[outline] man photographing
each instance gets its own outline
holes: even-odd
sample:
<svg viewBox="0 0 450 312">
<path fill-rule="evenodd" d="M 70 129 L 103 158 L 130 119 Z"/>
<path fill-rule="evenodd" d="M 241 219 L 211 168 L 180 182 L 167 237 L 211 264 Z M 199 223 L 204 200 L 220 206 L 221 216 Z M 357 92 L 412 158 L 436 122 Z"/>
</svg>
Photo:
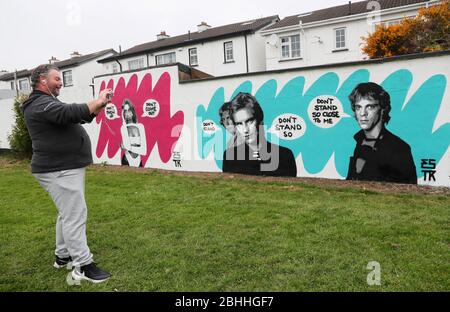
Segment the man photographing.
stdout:
<svg viewBox="0 0 450 312">
<path fill-rule="evenodd" d="M 87 244 L 86 232 L 87 208 L 84 195 L 85 183 L 85 167 L 92 163 L 91 145 L 89 137 L 85 130 L 80 124 L 91 121 L 109 101 L 112 93 L 110 89 L 103 90 L 97 99 L 84 104 L 65 104 L 57 99 L 62 85 L 60 70 L 52 64 L 44 64 L 34 69 L 31 75 L 32 86 L 33 90 L 28 99 L 22 106 L 25 122 L 32 141 L 33 153 L 31 163 L 31 171 L 44 189 L 48 192 L 57 208 L 58 212 L 56 223 L 56 243 L 54 267 L 58 268 L 74 266 L 72 277 L 76 280 L 86 280 L 96 283 L 102 282 L 110 278 L 110 273 L 104 271 L 97 267 L 93 261 L 93 257 Z"/>
</svg>

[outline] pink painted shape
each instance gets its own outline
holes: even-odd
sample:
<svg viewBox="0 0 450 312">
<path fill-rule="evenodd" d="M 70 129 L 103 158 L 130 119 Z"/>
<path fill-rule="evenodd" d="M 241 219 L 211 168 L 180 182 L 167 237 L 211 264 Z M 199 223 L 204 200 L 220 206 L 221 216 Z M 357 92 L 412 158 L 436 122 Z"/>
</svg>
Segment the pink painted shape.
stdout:
<svg viewBox="0 0 450 312">
<path fill-rule="evenodd" d="M 114 89 L 114 95 L 111 102 L 116 106 L 119 117 L 122 113 L 122 104 L 125 100 L 129 100 L 134 106 L 137 116 L 138 122 L 143 124 L 146 132 L 147 148 L 147 154 L 141 157 L 144 167 L 156 143 L 158 144 L 159 155 L 161 160 L 166 164 L 171 158 L 173 149 L 181 134 L 181 130 L 184 124 L 184 112 L 178 111 L 171 118 L 170 101 L 170 76 L 166 71 L 160 78 L 152 90 L 152 77 L 149 73 L 144 76 L 138 88 L 138 79 L 136 74 L 132 75 L 126 86 L 124 77 L 120 78 L 115 89 L 113 80 L 109 81 L 107 86 Z M 109 159 L 115 156 L 120 147 L 121 137 L 120 128 L 122 124 L 122 118 L 108 121 L 103 110 L 96 118 L 96 122 L 100 124 L 100 130 L 98 142 L 96 148 L 96 153 L 97 157 L 101 157 L 107 145 L 107 155 Z M 155 99 L 160 105 L 160 111 L 157 117 L 153 118 L 147 117 L 142 117 L 144 103 L 150 99 Z M 102 82 L 100 87 L 100 91 L 105 89 L 106 83 Z M 123 150 L 120 155 L 123 156 Z"/>
</svg>

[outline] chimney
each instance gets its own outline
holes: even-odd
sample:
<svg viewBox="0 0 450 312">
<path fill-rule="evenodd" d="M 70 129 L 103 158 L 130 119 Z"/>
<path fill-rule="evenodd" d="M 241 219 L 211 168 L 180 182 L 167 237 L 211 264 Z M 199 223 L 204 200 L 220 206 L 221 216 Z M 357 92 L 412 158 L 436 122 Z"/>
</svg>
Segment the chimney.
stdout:
<svg viewBox="0 0 450 312">
<path fill-rule="evenodd" d="M 198 31 L 199 33 L 209 29 L 211 28 L 211 26 L 207 24 L 208 23 L 202 21 L 201 24 L 197 25 L 198 29 Z"/>
<path fill-rule="evenodd" d="M 351 15 L 352 14 L 351 5 L 352 4 L 351 1 L 349 1 L 348 6 L 348 15 Z"/>
<path fill-rule="evenodd" d="M 74 52 L 70 54 L 71 58 L 74 58 L 82 56 L 78 51 L 74 51 Z"/>
<path fill-rule="evenodd" d="M 166 32 L 165 31 L 161 31 L 161 33 L 157 35 L 157 40 L 160 41 L 158 40 L 163 40 L 169 38 L 170 36 L 166 34 Z"/>
<path fill-rule="evenodd" d="M 52 56 L 50 60 L 49 58 L 49 63 L 51 64 L 55 64 L 54 63 L 59 61 L 56 57 Z"/>
</svg>

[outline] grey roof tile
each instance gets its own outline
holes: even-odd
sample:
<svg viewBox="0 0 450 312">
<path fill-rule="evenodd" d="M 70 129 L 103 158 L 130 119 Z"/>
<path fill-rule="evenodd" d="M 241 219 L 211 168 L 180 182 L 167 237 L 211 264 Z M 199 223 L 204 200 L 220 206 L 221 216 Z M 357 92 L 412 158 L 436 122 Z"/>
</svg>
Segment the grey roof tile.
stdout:
<svg viewBox="0 0 450 312">
<path fill-rule="evenodd" d="M 370 12 L 371 8 L 367 8 L 370 1 L 366 0 L 367 1 L 352 2 L 351 5 L 347 4 L 336 6 L 305 13 L 298 14 L 286 17 L 279 22 L 267 28 L 267 30 L 271 30 L 296 25 L 298 25 L 301 19 L 303 24 L 331 19 L 341 17 L 355 15 L 363 13 Z M 392 8 L 420 3 L 426 3 L 426 0 L 378 0 L 382 10 Z"/>
<path fill-rule="evenodd" d="M 252 33 L 270 24 L 275 20 L 279 20 L 278 15 L 247 21 L 211 28 L 201 32 L 189 32 L 189 33 L 160 40 L 149 42 L 132 47 L 113 57 L 108 57 L 99 61 L 101 63 L 110 61 L 119 58 L 128 57 L 146 52 L 155 51 L 186 45 L 213 40 L 219 37 L 223 37 L 243 33 Z"/>
</svg>

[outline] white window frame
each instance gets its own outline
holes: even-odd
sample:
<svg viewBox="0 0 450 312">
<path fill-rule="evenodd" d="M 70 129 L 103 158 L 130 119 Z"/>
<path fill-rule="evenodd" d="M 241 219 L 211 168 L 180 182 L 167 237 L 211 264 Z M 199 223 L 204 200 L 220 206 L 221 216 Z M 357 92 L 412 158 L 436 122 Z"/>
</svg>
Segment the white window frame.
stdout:
<svg viewBox="0 0 450 312">
<path fill-rule="evenodd" d="M 234 54 L 233 45 L 233 41 L 226 41 L 228 42 L 224 42 L 224 62 L 227 63 L 234 62 Z"/>
<path fill-rule="evenodd" d="M 299 59 L 302 57 L 301 46 L 301 38 L 300 34 L 291 34 L 293 35 L 281 36 L 280 37 L 280 59 L 284 60 L 293 59 Z"/>
<path fill-rule="evenodd" d="M 338 27 L 340 28 L 336 28 L 333 30 L 334 36 L 334 46 L 335 50 L 340 50 L 347 49 L 347 28 L 345 27 Z M 338 30 L 339 32 L 343 31 L 343 40 L 344 45 L 338 47 Z M 342 35 L 342 34 L 339 34 L 340 39 L 341 39 Z M 339 39 L 339 43 L 343 42 L 340 40 Z"/>
<path fill-rule="evenodd" d="M 18 80 L 19 90 L 22 91 L 29 91 L 30 89 L 30 84 L 28 79 L 26 78 L 24 79 L 22 79 Z M 25 83 L 25 86 L 22 85 L 22 83 Z"/>
<path fill-rule="evenodd" d="M 63 85 L 64 87 L 68 87 L 73 86 L 73 77 L 72 70 L 65 70 L 67 71 L 62 71 Z M 69 78 L 70 76 L 70 80 Z"/>
<path fill-rule="evenodd" d="M 139 58 L 137 59 L 129 60 L 128 63 L 128 69 L 131 70 L 137 70 L 145 67 L 144 62 L 144 58 Z"/>
<path fill-rule="evenodd" d="M 176 53 L 174 52 L 169 52 L 171 53 L 167 53 L 158 55 L 155 56 L 155 62 L 157 66 L 162 65 L 171 64 L 176 63 Z"/>
<path fill-rule="evenodd" d="M 198 66 L 198 57 L 197 48 L 191 48 L 188 50 L 189 56 L 189 65 L 192 66 Z M 193 53 L 194 52 L 196 53 Z"/>
<path fill-rule="evenodd" d="M 117 63 L 112 63 L 112 73 L 117 73 L 119 72 L 119 68 Z"/>
</svg>

